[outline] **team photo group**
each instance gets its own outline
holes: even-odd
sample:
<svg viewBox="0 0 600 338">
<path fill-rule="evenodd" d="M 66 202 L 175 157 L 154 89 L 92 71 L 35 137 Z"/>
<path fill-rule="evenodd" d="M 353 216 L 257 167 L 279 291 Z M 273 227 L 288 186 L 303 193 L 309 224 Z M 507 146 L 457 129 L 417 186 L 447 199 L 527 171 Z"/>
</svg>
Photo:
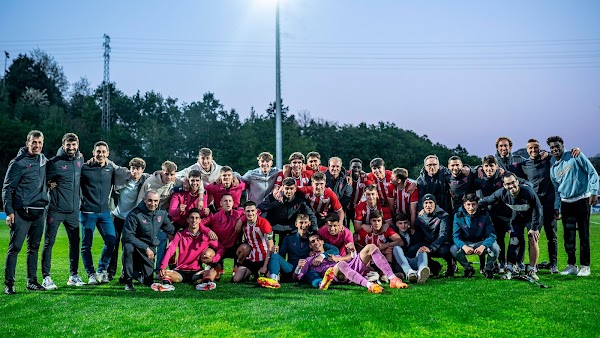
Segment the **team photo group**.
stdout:
<svg viewBox="0 0 600 338">
<path fill-rule="evenodd" d="M 422 171 L 417 175 L 404 168 L 388 166 L 381 157 L 364 162 L 354 157 L 346 165 L 340 157 L 322 158 L 318 152 L 292 153 L 283 168 L 273 167 L 273 156 L 266 151 L 257 155 L 258 167 L 241 174 L 229 166 L 216 164 L 211 149 L 200 148 L 196 163 L 184 169 L 166 158 L 159 171 L 148 170 L 143 158 L 134 157 L 125 168 L 110 161 L 110 145 L 100 140 L 90 149 L 79 149 L 79 137 L 73 133 L 65 134 L 55 156 L 48 158 L 43 154 L 44 134 L 34 129 L 25 138 L 25 143 L 8 166 L 2 189 L 3 205 L 10 233 L 4 271 L 5 295 L 20 292 L 16 276 L 18 254 L 26 246 L 26 290 L 41 291 L 118 282 L 128 292 L 144 286 L 156 291 L 174 291 L 178 282 L 200 291 L 214 290 L 219 282 L 255 283 L 264 288 L 280 288 L 282 283 L 299 283 L 325 291 L 339 284 L 359 285 L 372 293 L 382 293 L 385 288 L 407 289 L 411 283 L 424 284 L 431 277 L 473 276 L 478 273 L 490 279 L 523 279 L 539 285 L 539 268 L 552 274 L 590 276 L 590 210 L 598 202 L 599 184 L 597 171 L 579 148 L 565 149 L 563 138 L 554 135 L 541 142 L 532 138 L 524 145 L 529 157 L 513 155 L 511 138 L 498 137 L 495 155 L 485 156 L 477 167 L 464 164 L 458 156 L 442 159 L 433 154 L 424 158 Z M 68 239 L 69 276 L 52 275 L 52 252 L 62 223 Z M 92 255 L 96 228 L 103 243 L 99 258 Z M 557 221 L 562 220 L 564 249 L 559 248 Z M 539 245 L 547 245 L 548 257 L 540 257 Z M 559 266 L 559 253 L 567 256 L 567 265 Z M 548 243 L 540 243 L 540 232 L 544 232 Z M 40 256 L 42 276 L 37 276 Z"/>
</svg>

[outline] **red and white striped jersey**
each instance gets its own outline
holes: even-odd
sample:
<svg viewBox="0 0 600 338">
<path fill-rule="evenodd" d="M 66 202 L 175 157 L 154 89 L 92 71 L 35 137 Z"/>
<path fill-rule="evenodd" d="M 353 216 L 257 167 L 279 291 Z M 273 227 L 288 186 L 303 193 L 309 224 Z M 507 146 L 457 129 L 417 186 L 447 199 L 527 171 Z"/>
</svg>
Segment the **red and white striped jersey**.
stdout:
<svg viewBox="0 0 600 338">
<path fill-rule="evenodd" d="M 389 169 L 385 171 L 385 176 L 383 180 L 379 180 L 372 172 L 367 175 L 367 180 L 371 181 L 372 183 L 376 185 L 379 199 L 380 199 L 380 203 L 387 204 L 387 200 L 388 194 L 387 195 L 388 184 L 391 184 L 392 173 Z"/>
<path fill-rule="evenodd" d="M 352 181 L 352 195 L 351 206 L 355 208 L 359 203 L 363 201 L 364 190 L 366 186 L 367 186 L 373 183 L 367 179 L 367 175 L 363 175 L 365 176 L 359 176 L 359 177 L 358 181 Z M 352 171 L 348 171 L 348 175 L 352 175 Z"/>
<path fill-rule="evenodd" d="M 310 179 L 312 176 L 313 172 L 309 170 L 303 170 L 300 175 L 299 177 L 294 177 L 292 174 L 290 177 L 294 178 L 297 187 L 305 187 L 310 186 Z M 276 186 L 282 186 L 282 184 L 284 177 L 283 171 L 278 174 L 275 183 Z"/>
<path fill-rule="evenodd" d="M 314 190 L 312 186 L 308 187 L 302 187 L 298 189 L 304 196 L 308 203 L 316 213 L 322 217 L 326 217 L 328 213 L 330 208 L 336 212 L 342 209 L 342 206 L 337 196 L 331 189 L 326 187 L 322 196 L 318 196 L 314 194 Z"/>
<path fill-rule="evenodd" d="M 267 258 L 268 250 L 267 235 L 272 233 L 272 228 L 269 222 L 265 218 L 258 216 L 256 223 L 250 224 L 246 219 L 243 223 L 244 235 L 246 241 L 252 248 L 250 255 L 247 259 L 253 262 L 258 262 L 263 261 Z"/>
<path fill-rule="evenodd" d="M 356 221 L 360 221 L 363 223 L 369 224 L 370 220 L 370 216 L 374 210 L 379 210 L 383 215 L 383 221 L 391 220 L 392 217 L 389 208 L 383 206 L 379 203 L 373 208 L 367 206 L 367 202 L 361 202 L 356 206 L 354 220 Z"/>
<path fill-rule="evenodd" d="M 389 226 L 385 232 L 380 234 L 368 233 L 363 229 L 361 228 L 358 233 L 358 243 L 362 246 L 369 244 L 373 244 L 377 246 L 384 243 L 387 243 L 390 237 L 397 233 Z"/>
<path fill-rule="evenodd" d="M 389 198 L 393 198 L 395 202 L 393 207 L 395 208 L 396 213 L 404 213 L 410 216 L 410 203 L 417 203 L 419 199 L 418 189 L 416 187 L 416 183 L 409 180 L 406 180 L 404 188 L 400 189 L 395 185 L 391 183 L 388 185 L 388 189 L 387 193 Z M 407 190 L 414 185 L 415 189 L 412 194 L 408 194 Z"/>
</svg>

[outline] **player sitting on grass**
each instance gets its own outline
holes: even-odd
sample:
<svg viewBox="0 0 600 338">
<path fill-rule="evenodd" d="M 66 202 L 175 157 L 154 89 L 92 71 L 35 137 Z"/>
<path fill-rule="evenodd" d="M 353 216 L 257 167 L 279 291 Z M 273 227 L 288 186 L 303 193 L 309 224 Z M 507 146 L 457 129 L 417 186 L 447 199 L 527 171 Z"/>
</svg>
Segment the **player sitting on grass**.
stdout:
<svg viewBox="0 0 600 338">
<path fill-rule="evenodd" d="M 180 282 L 191 283 L 195 274 L 202 270 L 200 260 L 204 252 L 210 246 L 216 249 L 218 253 L 212 257 L 216 260 L 211 263 L 217 263 L 220 259 L 221 255 L 225 252 L 225 248 L 216 240 L 217 238 L 215 233 L 201 224 L 201 210 L 194 208 L 189 211 L 187 220 L 188 224 L 188 228 L 175 234 L 167 249 L 166 253 L 160 265 L 159 275 L 164 285 L 169 285 L 173 282 Z M 176 266 L 174 270 L 167 270 L 168 262 L 175 254 L 178 250 Z M 155 282 L 152 289 L 164 287 Z"/>
<path fill-rule="evenodd" d="M 493 278 L 493 269 L 501 248 L 496 242 L 496 237 L 490 216 L 483 210 L 478 207 L 478 202 L 479 198 L 473 193 L 468 193 L 463 198 L 463 205 L 455 215 L 453 227 L 453 237 L 454 243 L 451 248 L 452 256 L 464 267 L 464 277 L 473 277 L 475 270 L 467 259 L 466 255 L 475 254 L 483 258 L 487 253 L 487 261 L 485 265 L 484 274 L 487 278 Z"/>
<path fill-rule="evenodd" d="M 273 245 L 273 231 L 271 225 L 265 218 L 258 216 L 256 205 L 253 201 L 247 201 L 244 205 L 245 218 L 242 218 L 242 227 L 246 243 L 251 247 L 248 257 L 243 261 L 233 277 L 233 282 L 238 283 L 248 280 L 252 274 L 256 280 L 261 275 L 265 275 L 268 270 L 268 264 L 270 257 L 271 249 Z"/>
<path fill-rule="evenodd" d="M 362 228 L 358 231 L 357 249 L 360 250 L 369 244 L 373 244 L 378 247 L 381 252 L 386 256 L 387 261 L 391 263 L 393 247 L 402 245 L 402 239 L 391 227 L 383 228 L 383 216 L 381 212 L 375 209 L 371 215 L 369 222 L 371 231 L 367 231 Z"/>
<path fill-rule="evenodd" d="M 398 233 L 403 240 L 403 245 L 393 247 L 393 255 L 397 265 L 399 268 L 410 282 L 421 284 L 425 283 L 430 274 L 430 270 L 428 266 L 428 258 L 426 252 L 417 252 L 415 257 L 407 258 L 405 250 L 414 242 L 415 236 L 415 231 L 411 226 L 408 215 L 401 213 L 396 216 L 396 226 L 398 230 Z"/>
<path fill-rule="evenodd" d="M 260 286 L 268 288 L 280 288 L 279 281 L 292 281 L 292 274 L 298 264 L 299 260 L 307 258 L 311 250 L 309 244 L 308 231 L 311 225 L 310 220 L 307 214 L 299 213 L 296 217 L 296 224 L 297 231 L 285 237 L 280 248 L 277 246 L 272 246 L 269 262 L 269 277 L 260 277 L 257 281 Z M 329 255 L 338 255 L 339 251 L 336 247 L 330 244 L 325 244 L 325 252 L 315 259 L 312 263 L 316 266 L 321 264 Z M 284 272 L 283 273 L 280 279 L 280 272 Z M 287 262 L 285 259 L 287 255 Z"/>
<path fill-rule="evenodd" d="M 351 231 L 343 225 L 339 218 L 338 214 L 332 212 L 326 219 L 326 226 L 321 227 L 318 231 L 318 233 L 324 241 L 336 247 L 339 251 L 340 256 L 344 257 L 344 260 L 349 260 L 352 258 L 348 247 L 354 247 L 354 240 Z"/>
</svg>

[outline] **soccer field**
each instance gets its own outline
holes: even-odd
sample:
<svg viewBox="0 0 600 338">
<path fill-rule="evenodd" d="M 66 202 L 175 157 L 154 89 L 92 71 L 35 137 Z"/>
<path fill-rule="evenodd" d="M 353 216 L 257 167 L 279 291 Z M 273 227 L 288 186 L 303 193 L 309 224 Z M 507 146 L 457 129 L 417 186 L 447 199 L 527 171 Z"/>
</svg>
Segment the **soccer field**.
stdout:
<svg viewBox="0 0 600 338">
<path fill-rule="evenodd" d="M 539 273 L 540 281 L 552 287 L 543 290 L 533 284 L 517 280 L 487 280 L 478 273 L 471 279 L 462 279 L 462 268 L 457 277 L 431 279 L 424 285 L 411 285 L 407 290 L 385 290 L 383 294 L 375 295 L 358 286 L 333 286 L 327 291 L 315 290 L 305 285 L 285 284 L 277 290 L 259 288 L 252 284 L 231 285 L 231 265 L 226 267 L 227 274 L 214 291 L 206 292 L 195 291 L 192 286 L 177 284 L 174 292 L 159 293 L 139 286 L 134 293 L 127 292 L 115 281 L 100 286 L 68 287 L 68 246 L 66 234 L 62 227 L 54 249 L 52 275 L 60 289 L 54 291 L 32 292 L 25 290 L 25 248 L 19 256 L 17 275 L 17 296 L 0 295 L 0 331 L 3 336 L 239 336 L 341 337 L 373 336 L 386 337 L 409 336 L 568 336 L 589 337 L 598 336 L 600 331 L 600 215 L 594 215 L 591 222 L 592 276 L 587 278 L 571 276 L 550 275 L 545 269 Z M 2 220 L 0 227 L 1 268 L 3 272 L 9 232 Z M 559 222 L 559 268 L 564 268 L 566 260 L 563 246 L 561 226 Z M 96 233 L 93 256 L 97 263 L 102 240 Z M 541 234 L 541 261 L 547 260 L 546 238 Z M 80 276 L 85 271 L 80 262 Z"/>
</svg>

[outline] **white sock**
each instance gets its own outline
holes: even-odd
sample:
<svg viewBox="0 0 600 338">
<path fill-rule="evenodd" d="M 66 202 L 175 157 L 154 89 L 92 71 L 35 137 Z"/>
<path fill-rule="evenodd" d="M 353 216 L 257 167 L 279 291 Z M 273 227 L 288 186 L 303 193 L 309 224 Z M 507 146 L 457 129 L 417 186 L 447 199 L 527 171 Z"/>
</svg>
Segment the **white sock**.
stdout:
<svg viewBox="0 0 600 338">
<path fill-rule="evenodd" d="M 276 274 L 270 274 L 269 278 L 274 279 L 276 282 L 278 279 L 278 275 Z"/>
<path fill-rule="evenodd" d="M 367 282 L 367 288 L 369 288 L 374 284 L 372 282 Z"/>
</svg>

